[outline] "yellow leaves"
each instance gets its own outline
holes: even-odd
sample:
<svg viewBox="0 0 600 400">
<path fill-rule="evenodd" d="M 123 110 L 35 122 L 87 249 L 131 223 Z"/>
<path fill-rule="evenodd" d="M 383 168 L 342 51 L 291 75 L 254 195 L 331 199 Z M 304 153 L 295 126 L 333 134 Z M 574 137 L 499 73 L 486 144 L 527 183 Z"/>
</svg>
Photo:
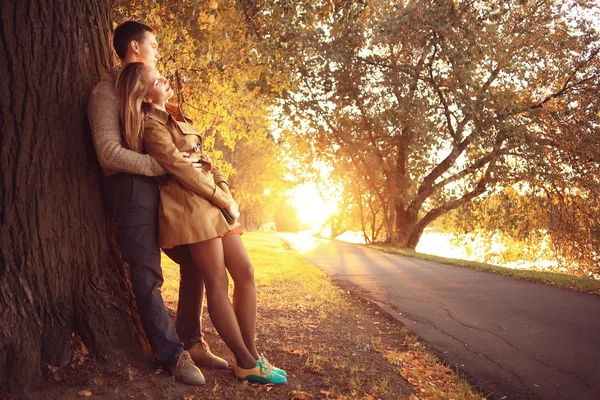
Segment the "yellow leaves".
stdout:
<svg viewBox="0 0 600 400">
<path fill-rule="evenodd" d="M 324 395 L 326 399 L 345 400 L 349 399 L 347 397 L 347 396 L 340 394 L 336 396 L 332 390 L 326 391 L 327 390 L 322 390 L 321 389 L 320 394 Z M 362 398 L 364 399 L 368 396 L 366 396 Z"/>
<path fill-rule="evenodd" d="M 440 363 L 435 357 L 423 354 L 420 350 L 411 350 L 404 352 L 398 352 L 389 350 L 385 352 L 385 357 L 391 364 L 400 366 L 395 370 L 414 387 L 422 398 L 432 399 L 453 398 L 452 394 L 460 394 L 460 397 L 467 399 L 479 399 L 479 397 L 468 389 L 467 385 L 461 384 L 462 382 L 454 376 L 454 372 Z M 416 395 L 412 394 L 410 399 L 420 399 Z M 418 345 L 418 342 L 409 344 L 412 346 Z"/>
<path fill-rule="evenodd" d="M 82 390 L 78 392 L 78 395 L 84 397 L 88 397 L 92 396 L 92 392 L 88 390 Z"/>
<path fill-rule="evenodd" d="M 73 354 L 71 360 L 71 365 L 82 365 L 85 361 L 89 353 L 86 346 L 82 342 L 80 337 L 73 333 L 71 334 L 70 343 L 71 347 L 73 350 Z"/>
<path fill-rule="evenodd" d="M 306 392 L 298 390 L 295 390 L 290 393 L 293 396 L 289 399 L 292 400 L 307 400 L 311 399 L 311 395 L 310 395 Z"/>
<path fill-rule="evenodd" d="M 55 381 L 61 381 L 60 375 L 58 373 L 58 369 L 60 368 L 50 365 L 47 366 L 49 376 Z"/>
<path fill-rule="evenodd" d="M 295 390 L 290 393 L 292 396 L 289 400 L 308 400 L 314 397 L 305 391 Z M 348 400 L 347 396 L 341 394 L 336 396 L 331 390 L 328 391 L 324 390 L 320 390 L 320 394 L 324 396 L 327 399 L 344 400 Z M 361 400 L 376 400 L 372 395 L 366 395 L 361 398 Z M 317 398 L 321 398 L 320 396 Z"/>
</svg>

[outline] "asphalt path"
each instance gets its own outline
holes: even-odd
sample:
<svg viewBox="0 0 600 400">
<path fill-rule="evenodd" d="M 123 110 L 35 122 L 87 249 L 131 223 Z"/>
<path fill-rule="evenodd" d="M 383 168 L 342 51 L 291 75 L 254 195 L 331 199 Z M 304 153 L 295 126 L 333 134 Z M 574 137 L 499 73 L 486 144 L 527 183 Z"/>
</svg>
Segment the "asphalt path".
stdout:
<svg viewBox="0 0 600 400">
<path fill-rule="evenodd" d="M 553 399 L 600 400 L 600 298 L 571 291 L 464 268 L 384 253 L 363 246 L 291 234 L 280 234 L 287 243 L 315 265 L 330 275 L 337 284 L 351 289 L 377 304 L 424 340 L 437 355 L 468 377 L 470 382 L 491 399 Z"/>
</svg>

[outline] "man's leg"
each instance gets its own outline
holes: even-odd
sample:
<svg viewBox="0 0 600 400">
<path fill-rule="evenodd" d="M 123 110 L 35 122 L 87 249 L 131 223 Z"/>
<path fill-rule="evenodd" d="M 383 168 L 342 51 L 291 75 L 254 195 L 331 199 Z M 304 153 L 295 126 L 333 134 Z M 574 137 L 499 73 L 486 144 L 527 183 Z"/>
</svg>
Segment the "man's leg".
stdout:
<svg viewBox="0 0 600 400">
<path fill-rule="evenodd" d="M 210 350 L 207 343 L 203 340 L 202 333 L 202 315 L 204 295 L 204 282 L 200 270 L 195 264 L 192 258 L 188 246 L 178 246 L 172 249 L 165 249 L 164 251 L 172 260 L 180 265 L 180 282 L 178 308 L 177 309 L 176 330 L 179 337 L 182 341 L 185 349 L 189 351 L 195 363 L 202 366 L 217 368 L 224 368 L 228 367 L 227 361 L 213 354 Z"/>
<path fill-rule="evenodd" d="M 194 345 L 201 342 L 202 333 L 201 318 L 204 293 L 204 283 L 201 275 L 192 260 L 188 246 L 178 246 L 174 248 L 162 250 L 175 262 L 180 265 L 180 282 L 176 324 L 176 331 L 185 349 L 189 349 Z"/>
<path fill-rule="evenodd" d="M 155 250 L 147 245 L 152 242 L 156 243 L 153 233 L 153 223 L 133 226 L 119 226 L 118 241 L 123 260 L 129 263 L 132 288 L 134 293 L 139 314 L 147 336 L 152 347 L 163 365 L 171 365 L 175 360 L 176 355 L 183 350 L 183 346 L 169 318 L 162 298 L 161 289 L 163 282 L 162 271 L 160 265 L 160 254 L 157 246 Z"/>
<path fill-rule="evenodd" d="M 158 191 L 155 182 L 150 178 L 123 174 L 107 177 L 105 187 L 106 205 L 115 218 L 119 228 L 117 238 L 123 260 L 129 264 L 132 288 L 134 293 L 138 310 L 145 332 L 152 347 L 162 364 L 172 369 L 177 379 L 185 383 L 196 385 L 204 383 L 204 378 L 198 369 L 188 360 L 189 356 L 184 350 L 165 308 L 160 289 L 164 280 L 160 264 L 160 252 L 157 241 L 158 231 L 157 219 Z"/>
</svg>

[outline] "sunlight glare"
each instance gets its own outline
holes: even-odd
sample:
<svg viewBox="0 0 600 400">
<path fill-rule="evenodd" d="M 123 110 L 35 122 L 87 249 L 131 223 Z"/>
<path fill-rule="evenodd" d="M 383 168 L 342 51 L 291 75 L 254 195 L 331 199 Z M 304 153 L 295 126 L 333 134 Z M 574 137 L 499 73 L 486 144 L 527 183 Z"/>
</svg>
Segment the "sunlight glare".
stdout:
<svg viewBox="0 0 600 400">
<path fill-rule="evenodd" d="M 319 246 L 319 244 L 326 243 L 326 240 L 314 237 L 312 232 L 304 231 L 297 234 L 288 233 L 284 232 L 279 232 L 278 235 L 288 242 L 293 244 L 294 249 L 300 254 L 303 255 L 309 254 Z"/>
<path fill-rule="evenodd" d="M 292 197 L 292 204 L 297 210 L 299 219 L 304 223 L 310 226 L 310 229 L 319 230 L 327 221 L 331 214 L 337 212 L 337 201 L 334 200 L 325 202 L 320 195 L 316 185 L 312 183 L 297 186 L 294 190 Z"/>
</svg>

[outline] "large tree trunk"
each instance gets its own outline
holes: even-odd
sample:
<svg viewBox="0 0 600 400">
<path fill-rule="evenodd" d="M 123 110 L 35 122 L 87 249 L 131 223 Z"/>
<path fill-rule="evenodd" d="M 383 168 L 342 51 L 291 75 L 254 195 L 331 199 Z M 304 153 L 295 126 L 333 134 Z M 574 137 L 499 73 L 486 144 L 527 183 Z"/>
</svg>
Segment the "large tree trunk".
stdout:
<svg viewBox="0 0 600 400">
<path fill-rule="evenodd" d="M 70 360 L 69 338 L 73 332 L 81 338 L 92 355 L 104 360 L 125 363 L 140 355 L 133 304 L 124 269 L 113 243 L 114 232 L 104 213 L 101 198 L 101 175 L 93 148 L 86 118 L 86 106 L 89 93 L 102 74 L 108 71 L 112 63 L 109 41 L 110 29 L 109 4 L 107 0 L 3 0 L 0 6 L 0 74 L 2 81 L 0 88 L 1 161 L 0 180 L 0 391 L 21 391 L 40 381 L 48 365 L 61 366 Z"/>
<path fill-rule="evenodd" d="M 418 242 L 416 244 L 410 240 L 412 236 L 418 221 L 418 215 L 415 211 L 398 206 L 396 209 L 395 240 L 392 244 L 405 248 L 415 249 Z"/>
</svg>

